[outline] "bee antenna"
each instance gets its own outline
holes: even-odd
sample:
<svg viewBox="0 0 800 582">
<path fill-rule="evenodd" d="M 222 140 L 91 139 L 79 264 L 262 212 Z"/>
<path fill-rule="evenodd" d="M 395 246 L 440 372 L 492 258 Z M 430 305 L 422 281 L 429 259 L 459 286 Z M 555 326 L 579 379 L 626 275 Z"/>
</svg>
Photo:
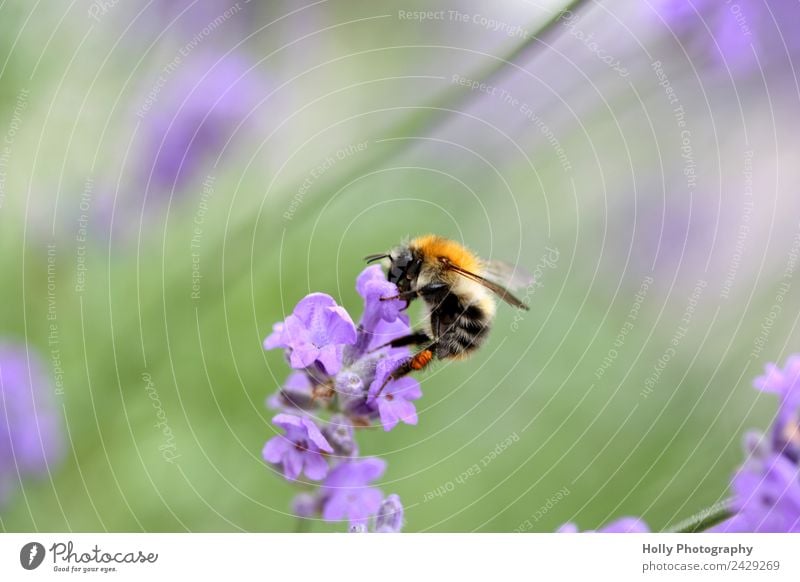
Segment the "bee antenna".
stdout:
<svg viewBox="0 0 800 582">
<path fill-rule="evenodd" d="M 368 263 L 371 263 L 385 258 L 389 258 L 390 256 L 389 254 L 385 253 L 381 253 L 377 254 L 372 254 L 365 257 L 364 256 L 364 260 Z"/>
</svg>

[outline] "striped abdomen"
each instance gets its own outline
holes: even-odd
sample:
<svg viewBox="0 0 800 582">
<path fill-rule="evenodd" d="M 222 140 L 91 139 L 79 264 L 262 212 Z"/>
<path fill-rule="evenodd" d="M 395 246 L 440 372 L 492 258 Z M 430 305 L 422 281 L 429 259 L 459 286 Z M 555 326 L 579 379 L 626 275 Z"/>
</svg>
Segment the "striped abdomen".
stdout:
<svg viewBox="0 0 800 582">
<path fill-rule="evenodd" d="M 457 296 L 451 293 L 443 294 L 435 298 L 426 298 L 430 310 L 431 334 L 436 341 L 434 351 L 437 358 L 442 359 L 466 356 L 482 344 L 489 332 L 491 321 L 491 315 L 489 311 L 477 303 L 465 305 L 460 302 Z"/>
</svg>

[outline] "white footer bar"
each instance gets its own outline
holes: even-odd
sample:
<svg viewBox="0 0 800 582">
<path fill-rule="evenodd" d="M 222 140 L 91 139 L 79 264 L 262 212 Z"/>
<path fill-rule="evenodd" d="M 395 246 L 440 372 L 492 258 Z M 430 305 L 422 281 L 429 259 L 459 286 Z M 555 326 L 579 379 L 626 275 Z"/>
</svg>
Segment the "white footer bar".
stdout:
<svg viewBox="0 0 800 582">
<path fill-rule="evenodd" d="M 691 534 L 366 534 L 0 534 L 0 580 L 136 580 L 194 576 L 225 577 L 229 580 L 275 580 L 284 575 L 286 580 L 355 581 L 369 576 L 382 582 L 442 579 L 504 580 L 612 579 L 616 581 L 653 579 L 800 580 L 800 536 L 789 534 Z"/>
</svg>

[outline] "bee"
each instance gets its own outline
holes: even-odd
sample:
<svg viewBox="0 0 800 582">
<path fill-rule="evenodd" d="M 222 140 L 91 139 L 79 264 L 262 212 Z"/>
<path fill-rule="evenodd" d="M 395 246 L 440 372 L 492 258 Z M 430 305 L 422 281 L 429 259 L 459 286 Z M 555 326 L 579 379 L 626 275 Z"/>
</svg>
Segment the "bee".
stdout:
<svg viewBox="0 0 800 582">
<path fill-rule="evenodd" d="M 519 269 L 501 261 L 484 261 L 458 242 L 429 233 L 394 247 L 390 252 L 370 255 L 364 258 L 368 263 L 388 259 L 387 279 L 398 287 L 396 296 L 380 298 L 384 300 L 404 299 L 409 304 L 418 297 L 424 302 L 427 312 L 425 326 L 379 347 L 417 346 L 419 350 L 400 365 L 388 376 L 381 389 L 389 382 L 426 367 L 434 360 L 464 359 L 477 350 L 486 340 L 495 316 L 497 297 L 519 309 L 528 310 L 528 306 L 512 294 L 511 290 L 528 285 L 533 279 Z"/>
</svg>

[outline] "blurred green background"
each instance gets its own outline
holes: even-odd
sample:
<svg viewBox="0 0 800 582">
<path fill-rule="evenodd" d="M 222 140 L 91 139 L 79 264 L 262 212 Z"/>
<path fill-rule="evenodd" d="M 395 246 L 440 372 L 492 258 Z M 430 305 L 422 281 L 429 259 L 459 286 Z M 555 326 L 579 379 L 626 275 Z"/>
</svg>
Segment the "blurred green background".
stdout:
<svg viewBox="0 0 800 582">
<path fill-rule="evenodd" d="M 541 270 L 522 320 L 504 304 L 487 347 L 469 361 L 440 364 L 421 377 L 420 425 L 359 432 L 362 452 L 389 461 L 380 488 L 398 493 L 406 506 L 407 531 L 552 531 L 569 520 L 588 530 L 622 515 L 640 515 L 658 531 L 725 497 L 731 473 L 741 461 L 740 437 L 747 429 L 768 427 L 776 405 L 750 387 L 766 362 L 782 360 L 797 347 L 798 283 L 785 274 L 798 230 L 797 198 L 797 87 L 787 72 L 788 55 L 765 52 L 756 67 L 716 55 L 706 32 L 669 25 L 631 2 L 576 7 L 580 28 L 627 67 L 627 77 L 614 72 L 572 29 L 558 23 L 538 40 L 532 34 L 556 13 L 559 2 L 459 3 L 467 22 L 449 18 L 450 5 L 426 2 L 375 3 L 323 2 L 303 9 L 290 2 L 244 5 L 200 41 L 180 67 L 208 58 L 247 58 L 258 99 L 245 100 L 249 85 L 233 88 L 233 98 L 247 101 L 247 113 L 180 186 L 156 192 L 139 166 L 154 145 L 141 138 L 180 78 L 172 74 L 148 115 L 135 115 L 166 65 L 228 6 L 217 1 L 163 14 L 120 3 L 101 11 L 98 4 L 44 5 L 14 1 L 0 7 L 0 133 L 14 125 L 0 204 L 0 336 L 28 342 L 63 379 L 63 389 L 53 384 L 67 455 L 48 477 L 26 481 L 0 513 L 4 531 L 293 531 L 298 526 L 288 507 L 295 490 L 262 461 L 260 450 L 274 432 L 265 402 L 289 373 L 280 353 L 263 351 L 261 341 L 307 292 L 329 292 L 357 318 L 362 306 L 353 286 L 366 254 L 385 250 L 407 235 L 435 232 L 464 242 L 483 256 L 504 259 L 534 271 L 544 255 L 559 258 Z M 165 462 L 148 377 L 174 435 L 176 460 Z M 652 62 L 659 60 L 686 113 L 686 128 L 680 126 Z M 455 480 L 511 435 L 519 440 L 461 484 Z M 415 21 L 399 15 L 414 10 L 445 10 L 442 20 Z M 336 161 L 299 194 L 302 184 L 328 156 Z M 452 79 L 482 80 L 498 90 L 468 88 Z M 316 522 L 311 531 L 338 531 L 342 526 Z M 773 305 L 780 300 L 781 314 L 764 328 Z M 496 31 L 475 14 L 509 25 Z M 561 490 L 569 493 L 541 511 Z M 426 500 L 437 487 L 450 491 Z M 336 156 L 356 143 L 363 149 Z"/>
</svg>

